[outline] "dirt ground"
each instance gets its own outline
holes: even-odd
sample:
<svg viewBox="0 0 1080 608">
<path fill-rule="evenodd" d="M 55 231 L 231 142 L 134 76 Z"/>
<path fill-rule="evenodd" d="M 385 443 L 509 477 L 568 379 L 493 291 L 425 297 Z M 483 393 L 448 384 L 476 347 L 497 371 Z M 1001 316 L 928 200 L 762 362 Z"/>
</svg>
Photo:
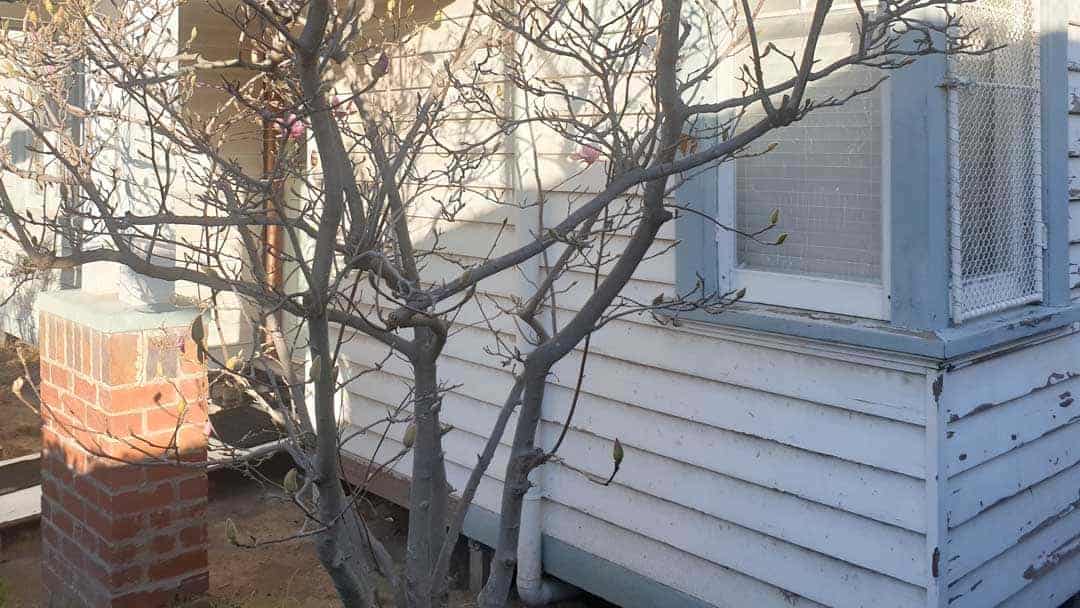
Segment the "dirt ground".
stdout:
<svg viewBox="0 0 1080 608">
<path fill-rule="evenodd" d="M 0 422 L 0 460 L 11 458 L 37 452 L 40 448 L 39 415 L 13 395 L 11 388 L 13 380 L 25 374 L 25 369 L 29 368 L 36 385 L 38 370 L 37 350 L 33 347 L 19 342 L 0 333 Z M 23 360 L 18 356 L 22 352 Z"/>
<path fill-rule="evenodd" d="M 226 538 L 224 521 L 229 517 L 236 523 L 242 538 L 250 535 L 261 541 L 287 537 L 299 529 L 301 517 L 295 508 L 256 481 L 236 471 L 222 471 L 211 474 L 209 520 L 211 589 L 209 594 L 211 608 L 319 608 L 340 606 L 329 579 L 320 566 L 310 539 L 297 539 L 252 549 L 233 546 Z M 40 553 L 38 526 L 32 525 L 3 533 L 3 547 L 0 551 L 0 608 L 37 608 L 43 606 L 39 561 Z M 368 519 L 378 536 L 386 541 L 391 552 L 400 556 L 405 540 L 404 511 L 395 505 L 373 497 L 364 507 Z M 260 467 L 260 472 L 270 478 L 281 477 L 289 467 L 283 458 Z M 475 605 L 472 596 L 463 589 L 454 589 L 452 599 L 453 608 L 467 608 Z M 561 604 L 559 608 L 598 608 L 610 606 L 600 600 L 584 599 Z M 464 584 L 468 574 L 459 568 L 458 579 Z M 460 562 L 466 564 L 467 558 L 463 551 Z"/>
</svg>

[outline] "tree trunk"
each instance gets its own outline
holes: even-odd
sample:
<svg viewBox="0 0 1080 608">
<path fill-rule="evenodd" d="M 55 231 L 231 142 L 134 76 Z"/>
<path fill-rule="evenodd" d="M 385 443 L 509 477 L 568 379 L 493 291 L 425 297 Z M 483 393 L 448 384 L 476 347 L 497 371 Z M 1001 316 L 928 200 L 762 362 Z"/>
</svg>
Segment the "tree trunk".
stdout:
<svg viewBox="0 0 1080 608">
<path fill-rule="evenodd" d="M 440 418 L 440 399 L 436 361 L 441 349 L 442 341 L 434 330 L 419 326 L 414 331 L 418 352 L 413 363 L 415 387 L 413 408 L 415 431 L 410 499 L 409 523 L 405 572 L 407 607 L 412 608 L 433 608 L 446 605 L 445 586 L 433 580 L 436 563 L 446 535 L 449 489 L 446 478 Z"/>
<path fill-rule="evenodd" d="M 546 382 L 547 369 L 528 361 L 524 371 L 525 382 L 521 408 L 515 432 L 502 495 L 499 532 L 495 555 L 492 560 L 490 577 L 479 598 L 480 608 L 501 608 L 506 605 L 517 565 L 517 554 L 521 512 L 524 497 L 530 486 L 527 475 L 541 463 L 542 454 L 535 446 L 536 431 L 541 417 L 541 410 Z"/>
<path fill-rule="evenodd" d="M 317 428 L 316 462 L 317 466 L 316 479 L 318 515 L 321 523 L 327 529 L 316 536 L 316 551 L 321 563 L 329 575 L 344 606 L 348 608 L 374 608 L 377 604 L 369 568 L 358 567 L 367 557 L 359 546 L 351 543 L 357 538 L 349 529 L 355 513 L 348 503 L 339 478 L 339 456 L 333 395 L 334 377 L 328 324 L 325 316 L 317 316 L 309 320 L 310 350 L 313 361 L 319 361 L 317 373 L 313 379 L 315 416 Z"/>
</svg>

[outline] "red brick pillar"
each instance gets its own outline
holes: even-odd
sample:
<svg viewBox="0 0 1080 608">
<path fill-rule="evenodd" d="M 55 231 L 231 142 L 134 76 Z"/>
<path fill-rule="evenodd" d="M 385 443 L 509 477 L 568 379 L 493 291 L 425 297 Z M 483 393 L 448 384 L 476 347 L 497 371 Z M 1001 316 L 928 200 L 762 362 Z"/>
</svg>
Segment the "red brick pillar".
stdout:
<svg viewBox="0 0 1080 608">
<path fill-rule="evenodd" d="M 206 370 L 199 362 L 188 332 L 194 312 L 172 308 L 156 312 L 144 312 L 105 296 L 69 291 L 42 295 L 39 301 L 39 334 L 43 423 L 42 494 L 43 581 L 54 605 L 97 607 L 161 607 L 180 597 L 201 594 L 208 588 L 207 535 L 206 531 L 207 479 L 201 464 L 206 460 Z"/>
</svg>

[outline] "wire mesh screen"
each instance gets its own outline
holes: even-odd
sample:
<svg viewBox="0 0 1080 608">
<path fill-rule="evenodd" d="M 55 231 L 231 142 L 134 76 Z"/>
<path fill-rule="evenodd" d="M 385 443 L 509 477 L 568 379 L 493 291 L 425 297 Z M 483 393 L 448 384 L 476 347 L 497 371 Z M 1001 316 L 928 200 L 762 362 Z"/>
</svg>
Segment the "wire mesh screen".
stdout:
<svg viewBox="0 0 1080 608">
<path fill-rule="evenodd" d="M 752 233 L 767 225 L 774 209 L 780 210 L 778 230 L 789 234 L 782 246 L 738 236 L 736 255 L 740 268 L 879 284 L 882 277 L 882 199 L 883 97 L 880 89 L 856 97 L 837 107 L 819 108 L 794 124 L 772 131 L 766 139 L 777 147 L 767 153 L 747 156 L 736 162 L 736 219 L 739 230 Z M 757 25 L 762 44 L 774 44 L 781 52 L 768 54 L 763 61 L 766 77 L 778 83 L 792 76 L 785 54 L 797 54 L 805 44 L 814 3 L 789 0 L 767 0 Z M 856 90 L 871 88 L 881 77 L 880 71 L 865 66 L 844 69 L 808 87 L 807 98 L 820 102 L 831 98 L 842 99 Z M 855 51 L 856 14 L 836 11 L 817 47 L 816 58 L 824 63 L 844 57 Z M 751 125 L 765 116 L 760 104 L 753 104 L 742 118 L 743 124 Z M 744 67 L 752 62 L 748 48 L 738 58 Z"/>
<path fill-rule="evenodd" d="M 948 61 L 952 284 L 952 313 L 955 322 L 1042 299 L 1042 248 L 1039 35 L 1038 0 L 980 0 L 960 8 L 965 28 L 974 28 L 974 45 L 999 49 L 985 55 L 954 55 Z"/>
</svg>

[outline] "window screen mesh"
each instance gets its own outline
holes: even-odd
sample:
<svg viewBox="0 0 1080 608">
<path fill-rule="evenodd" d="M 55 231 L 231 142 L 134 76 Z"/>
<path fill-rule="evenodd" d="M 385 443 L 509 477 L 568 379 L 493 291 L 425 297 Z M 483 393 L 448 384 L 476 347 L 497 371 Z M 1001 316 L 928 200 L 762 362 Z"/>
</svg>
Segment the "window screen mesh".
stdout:
<svg viewBox="0 0 1080 608">
<path fill-rule="evenodd" d="M 981 0 L 961 8 L 964 26 L 975 29 L 975 46 L 1002 47 L 993 53 L 979 56 L 956 55 L 949 58 L 949 118 L 952 286 L 953 317 L 955 322 L 1042 299 L 1040 90 L 1037 0 Z"/>
<path fill-rule="evenodd" d="M 753 232 L 767 225 L 773 209 L 781 210 L 778 231 L 790 234 L 783 245 L 762 244 L 741 236 L 737 240 L 737 259 L 741 268 L 879 283 L 882 275 L 882 100 L 880 90 L 854 98 L 839 107 L 815 110 L 801 121 L 768 134 L 761 144 L 776 143 L 775 150 L 736 161 L 736 220 L 739 230 Z M 853 68 L 843 70 L 809 87 L 807 98 L 820 101 L 831 97 L 842 98 L 877 81 L 881 74 L 871 69 Z M 817 56 L 823 63 L 852 51 L 852 29 L 840 24 L 835 32 L 823 37 Z M 763 18 L 763 33 L 776 30 L 791 32 L 795 25 L 805 25 L 806 15 Z M 791 67 L 778 60 L 774 66 L 767 59 L 764 68 L 778 79 L 791 77 Z M 801 50 L 806 38 L 800 36 L 772 41 L 786 51 Z M 742 119 L 742 124 L 752 124 L 764 116 L 760 105 L 754 105 Z M 749 54 L 743 54 L 742 63 L 749 62 Z"/>
</svg>

